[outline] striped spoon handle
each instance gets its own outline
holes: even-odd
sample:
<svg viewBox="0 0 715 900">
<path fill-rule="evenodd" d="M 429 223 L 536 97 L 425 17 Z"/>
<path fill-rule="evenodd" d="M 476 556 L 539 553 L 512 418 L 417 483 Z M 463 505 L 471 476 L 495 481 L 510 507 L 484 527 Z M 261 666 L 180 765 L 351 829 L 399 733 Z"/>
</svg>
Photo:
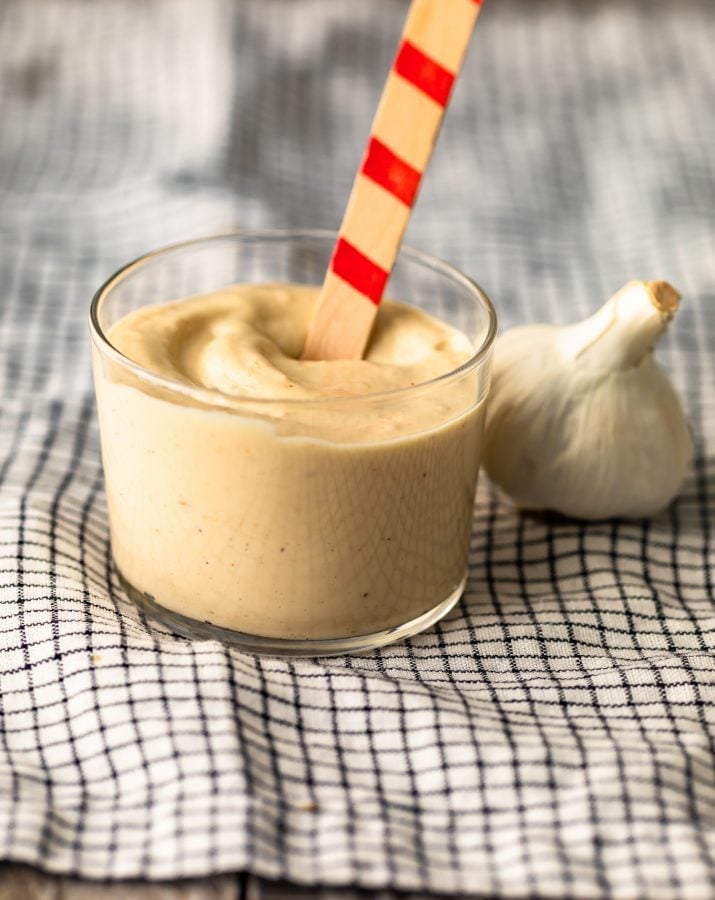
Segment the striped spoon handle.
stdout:
<svg viewBox="0 0 715 900">
<path fill-rule="evenodd" d="M 366 151 L 354 183 L 303 352 L 303 360 L 362 358 L 377 310 L 406 229 L 423 172 L 429 162 L 450 93 L 462 63 L 482 0 L 412 0 L 401 41 L 374 119 Z"/>
</svg>

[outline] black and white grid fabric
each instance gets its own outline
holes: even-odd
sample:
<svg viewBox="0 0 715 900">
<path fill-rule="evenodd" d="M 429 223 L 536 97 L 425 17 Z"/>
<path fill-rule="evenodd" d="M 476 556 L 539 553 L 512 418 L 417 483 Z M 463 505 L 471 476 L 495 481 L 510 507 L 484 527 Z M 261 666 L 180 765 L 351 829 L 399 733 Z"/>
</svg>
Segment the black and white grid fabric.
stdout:
<svg viewBox="0 0 715 900">
<path fill-rule="evenodd" d="M 672 3 L 602 0 L 492 0 L 486 4 L 410 229 L 409 242 L 465 268 L 493 297 L 503 325 L 536 320 L 566 321 L 586 314 L 630 278 L 666 278 L 682 289 L 685 302 L 659 356 L 683 395 L 697 443 L 697 461 L 677 503 L 652 521 L 592 523 L 522 516 L 483 479 L 479 485 L 467 596 L 438 628 L 400 645 L 363 656 L 294 662 L 245 656 L 212 642 L 188 643 L 145 621 L 123 595 L 112 569 L 84 320 L 93 290 L 119 265 L 153 247 L 242 224 L 336 227 L 405 15 L 403 0 L 102 0 L 6 0 L 0 7 L 0 522 L 0 845 L 2 857 L 96 878 L 166 878 L 239 870 L 298 882 L 511 897 L 703 898 L 715 895 L 715 621 L 712 533 L 715 526 L 715 117 L 715 6 L 708 0 Z"/>
</svg>

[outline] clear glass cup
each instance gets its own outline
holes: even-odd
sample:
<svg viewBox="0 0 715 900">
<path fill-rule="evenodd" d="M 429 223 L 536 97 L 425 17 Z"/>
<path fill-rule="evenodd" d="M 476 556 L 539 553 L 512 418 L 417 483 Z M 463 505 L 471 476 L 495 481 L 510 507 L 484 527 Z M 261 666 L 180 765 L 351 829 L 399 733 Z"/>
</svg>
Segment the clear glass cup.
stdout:
<svg viewBox="0 0 715 900">
<path fill-rule="evenodd" d="M 90 313 L 94 373 L 114 560 L 125 589 L 136 604 L 179 634 L 198 639 L 217 639 L 253 653 L 315 656 L 368 650 L 423 631 L 447 613 L 463 594 L 496 316 L 488 298 L 474 282 L 445 262 L 408 248 L 401 250 L 386 295 L 415 305 L 466 333 L 475 348 L 474 355 L 456 370 L 425 383 L 372 395 L 314 400 L 239 399 L 154 374 L 121 354 L 106 336 L 117 320 L 139 307 L 205 293 L 236 283 L 322 283 L 336 236 L 319 230 L 238 231 L 174 245 L 133 261 L 109 279 L 93 297 Z M 412 420 L 415 410 L 429 410 L 430 427 L 416 427 Z"/>
</svg>

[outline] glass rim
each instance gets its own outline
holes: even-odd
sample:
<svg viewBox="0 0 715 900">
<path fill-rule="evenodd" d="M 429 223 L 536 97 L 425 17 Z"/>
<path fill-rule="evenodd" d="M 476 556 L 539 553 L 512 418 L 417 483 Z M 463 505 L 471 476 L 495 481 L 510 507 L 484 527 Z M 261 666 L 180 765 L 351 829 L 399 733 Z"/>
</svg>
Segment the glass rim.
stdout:
<svg viewBox="0 0 715 900">
<path fill-rule="evenodd" d="M 497 315 L 490 299 L 478 283 L 453 265 L 433 255 L 406 245 L 401 246 L 398 257 L 403 256 L 450 279 L 465 288 L 487 312 L 488 325 L 485 337 L 472 355 L 456 368 L 421 383 L 371 393 L 339 397 L 299 398 L 265 398 L 227 394 L 217 389 L 198 386 L 156 373 L 126 356 L 112 344 L 99 322 L 99 308 L 104 298 L 134 270 L 155 259 L 189 247 L 239 239 L 256 242 L 284 241 L 306 239 L 335 241 L 338 233 L 325 229 L 283 228 L 248 229 L 231 230 L 207 236 L 172 243 L 137 257 L 116 270 L 97 290 L 91 300 L 89 311 L 89 331 L 97 349 L 143 380 L 170 392 L 186 396 L 205 405 L 235 410 L 243 406 L 267 408 L 278 406 L 288 406 L 292 408 L 352 404 L 360 401 L 393 398 L 415 394 L 453 380 L 480 366 L 488 356 L 497 334 Z"/>
</svg>

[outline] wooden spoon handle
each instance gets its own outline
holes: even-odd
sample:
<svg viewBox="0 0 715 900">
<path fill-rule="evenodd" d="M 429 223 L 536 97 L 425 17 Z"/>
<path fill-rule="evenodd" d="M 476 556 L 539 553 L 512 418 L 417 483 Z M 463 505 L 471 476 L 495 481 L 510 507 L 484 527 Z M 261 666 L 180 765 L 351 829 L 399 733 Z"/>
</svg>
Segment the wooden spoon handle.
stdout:
<svg viewBox="0 0 715 900">
<path fill-rule="evenodd" d="M 413 0 L 395 59 L 374 118 L 365 156 L 359 169 L 345 211 L 338 238 L 303 351 L 303 359 L 362 358 L 383 292 L 396 258 L 424 170 L 429 162 L 452 87 L 459 72 L 480 7 L 481 0 Z"/>
</svg>

